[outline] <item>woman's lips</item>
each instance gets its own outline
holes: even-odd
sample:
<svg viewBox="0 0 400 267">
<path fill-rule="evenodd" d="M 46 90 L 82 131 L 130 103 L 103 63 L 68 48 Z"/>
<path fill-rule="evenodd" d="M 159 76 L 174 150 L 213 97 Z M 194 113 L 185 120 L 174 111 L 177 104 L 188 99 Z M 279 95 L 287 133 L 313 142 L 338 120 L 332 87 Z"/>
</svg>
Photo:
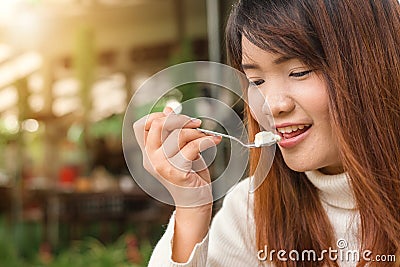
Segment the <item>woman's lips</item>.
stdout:
<svg viewBox="0 0 400 267">
<path fill-rule="evenodd" d="M 309 131 L 312 126 L 308 126 L 310 127 L 306 127 L 303 129 L 299 130 L 289 133 L 279 133 L 279 134 L 282 138 L 282 139 L 278 144 L 280 147 L 285 148 L 290 148 L 295 146 L 302 141 L 308 136 L 309 132 Z"/>
</svg>

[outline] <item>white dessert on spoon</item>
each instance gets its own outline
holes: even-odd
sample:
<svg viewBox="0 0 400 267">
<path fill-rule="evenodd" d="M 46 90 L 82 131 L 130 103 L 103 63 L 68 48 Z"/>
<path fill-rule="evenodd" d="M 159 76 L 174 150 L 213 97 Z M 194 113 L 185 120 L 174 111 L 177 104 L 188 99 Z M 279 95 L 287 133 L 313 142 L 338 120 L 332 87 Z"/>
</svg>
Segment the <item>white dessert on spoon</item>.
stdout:
<svg viewBox="0 0 400 267">
<path fill-rule="evenodd" d="M 277 142 L 281 141 L 281 136 L 280 136 L 268 131 L 263 131 L 256 134 L 255 137 L 254 143 L 256 147 L 261 147 L 261 146 L 273 143 L 277 143 Z"/>
</svg>

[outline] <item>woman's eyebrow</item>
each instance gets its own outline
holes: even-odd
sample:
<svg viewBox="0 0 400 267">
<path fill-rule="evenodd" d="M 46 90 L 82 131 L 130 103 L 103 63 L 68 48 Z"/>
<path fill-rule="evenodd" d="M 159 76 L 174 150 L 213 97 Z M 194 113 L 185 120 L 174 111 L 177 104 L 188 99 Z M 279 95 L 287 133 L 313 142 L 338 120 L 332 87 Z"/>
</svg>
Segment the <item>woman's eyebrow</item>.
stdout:
<svg viewBox="0 0 400 267">
<path fill-rule="evenodd" d="M 273 59 L 273 64 L 278 65 L 282 64 L 295 58 L 291 56 L 282 56 L 278 58 L 274 60 Z"/>
<path fill-rule="evenodd" d="M 289 61 L 295 58 L 296 57 L 288 56 L 282 56 L 273 60 L 272 63 L 275 65 L 280 65 Z M 245 70 L 255 69 L 256 70 L 261 69 L 261 68 L 258 64 L 252 63 L 242 63 L 242 69 Z"/>
<path fill-rule="evenodd" d="M 256 69 L 260 69 L 259 65 L 255 64 L 247 64 L 243 63 L 242 65 L 242 69 L 245 70 Z"/>
</svg>

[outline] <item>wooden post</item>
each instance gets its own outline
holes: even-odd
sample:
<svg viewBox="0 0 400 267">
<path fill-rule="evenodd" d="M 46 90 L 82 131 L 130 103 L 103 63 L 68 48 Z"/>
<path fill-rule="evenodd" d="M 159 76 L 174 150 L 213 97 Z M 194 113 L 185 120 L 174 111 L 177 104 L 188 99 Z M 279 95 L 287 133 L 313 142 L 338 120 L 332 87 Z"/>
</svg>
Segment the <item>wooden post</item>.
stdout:
<svg viewBox="0 0 400 267">
<path fill-rule="evenodd" d="M 87 148 L 90 141 L 88 136 L 88 132 L 90 120 L 90 113 L 92 109 L 91 89 L 95 78 L 95 48 L 94 33 L 92 28 L 88 26 L 81 26 L 78 30 L 76 37 L 74 61 L 73 62 L 76 76 L 80 83 L 80 94 L 83 112 L 83 141 L 82 147 L 86 162 L 82 163 L 86 168 L 85 173 L 89 171 L 87 168 L 90 164 L 89 155 Z"/>
</svg>

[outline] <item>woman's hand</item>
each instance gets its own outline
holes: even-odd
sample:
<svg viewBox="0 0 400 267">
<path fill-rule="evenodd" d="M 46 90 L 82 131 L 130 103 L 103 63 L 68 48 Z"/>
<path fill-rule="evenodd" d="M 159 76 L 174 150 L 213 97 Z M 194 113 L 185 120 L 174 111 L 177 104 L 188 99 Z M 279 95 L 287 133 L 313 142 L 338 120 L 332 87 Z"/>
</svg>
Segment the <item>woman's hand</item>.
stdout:
<svg viewBox="0 0 400 267">
<path fill-rule="evenodd" d="M 175 205 L 181 207 L 191 207 L 204 205 L 212 202 L 209 171 L 200 153 L 201 152 L 217 144 L 222 140 L 218 137 L 208 136 L 194 128 L 200 127 L 201 121 L 182 115 L 175 114 L 169 106 L 163 112 L 149 114 L 136 122 L 133 126 L 137 140 L 143 154 L 143 164 L 146 170 L 159 180 L 168 190 L 171 194 L 175 202 Z"/>
</svg>

